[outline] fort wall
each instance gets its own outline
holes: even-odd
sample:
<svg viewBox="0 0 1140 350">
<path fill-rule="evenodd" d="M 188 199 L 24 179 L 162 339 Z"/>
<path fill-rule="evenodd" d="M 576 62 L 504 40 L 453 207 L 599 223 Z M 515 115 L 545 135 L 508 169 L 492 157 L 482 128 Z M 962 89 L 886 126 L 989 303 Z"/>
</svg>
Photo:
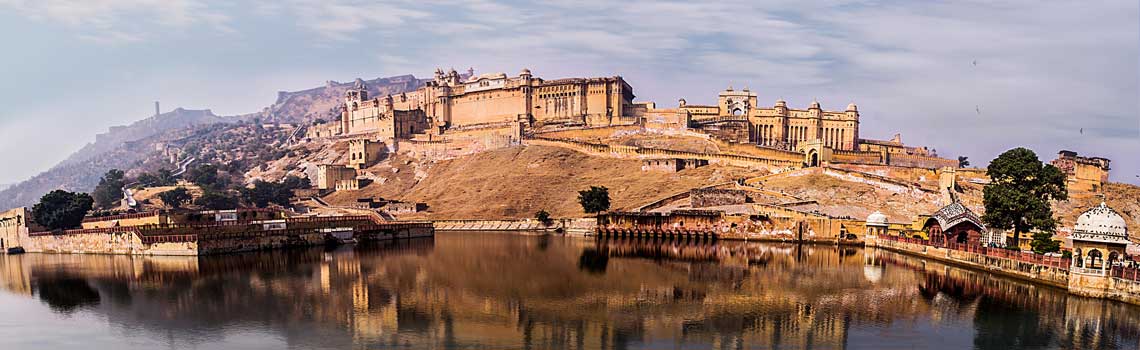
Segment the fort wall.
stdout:
<svg viewBox="0 0 1140 350">
<path fill-rule="evenodd" d="M 939 169 L 945 167 L 957 168 L 959 164 L 957 160 L 926 156 L 893 153 L 889 153 L 887 164 L 893 166 L 910 167 L 914 167 L 932 169 Z"/>
<path fill-rule="evenodd" d="M 707 160 L 711 163 L 716 163 L 735 166 L 750 167 L 762 167 L 774 171 L 781 171 L 801 165 L 801 157 L 797 156 L 795 160 L 770 159 L 752 156 L 725 154 L 702 153 L 659 149 L 642 148 L 631 146 L 624 146 L 596 144 L 572 140 L 544 138 L 525 139 L 524 144 L 569 148 L 592 155 L 637 159 L 656 158 L 678 158 Z"/>
</svg>

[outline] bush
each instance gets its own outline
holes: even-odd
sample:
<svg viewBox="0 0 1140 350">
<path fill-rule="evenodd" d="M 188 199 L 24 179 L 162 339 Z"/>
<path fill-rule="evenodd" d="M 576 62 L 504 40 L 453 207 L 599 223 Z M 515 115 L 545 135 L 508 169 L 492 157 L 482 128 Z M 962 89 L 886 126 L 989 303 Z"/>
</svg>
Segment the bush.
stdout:
<svg viewBox="0 0 1140 350">
<path fill-rule="evenodd" d="M 190 201 L 192 197 L 186 188 L 178 187 L 177 188 L 157 194 L 160 200 L 161 199 L 164 204 L 174 209 L 178 209 L 184 204 Z"/>
<path fill-rule="evenodd" d="M 535 218 L 545 226 L 550 226 L 553 224 L 553 220 L 551 218 L 549 213 L 545 210 L 541 210 L 535 213 Z"/>
<path fill-rule="evenodd" d="M 195 204 L 209 210 L 229 210 L 239 208 L 239 202 L 237 198 L 230 196 L 223 192 L 208 190 L 193 203 Z"/>
</svg>

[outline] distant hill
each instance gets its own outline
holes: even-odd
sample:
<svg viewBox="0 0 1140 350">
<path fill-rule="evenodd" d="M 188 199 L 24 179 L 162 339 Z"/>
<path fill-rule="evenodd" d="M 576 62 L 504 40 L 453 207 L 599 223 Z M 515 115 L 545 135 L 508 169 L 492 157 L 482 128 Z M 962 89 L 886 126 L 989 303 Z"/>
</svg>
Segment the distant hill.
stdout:
<svg viewBox="0 0 1140 350">
<path fill-rule="evenodd" d="M 60 165 L 70 165 L 79 163 L 113 150 L 127 142 L 132 142 L 157 135 L 170 130 L 196 125 L 206 125 L 224 121 L 228 118 L 215 115 L 209 109 L 199 110 L 191 110 L 178 108 L 172 111 L 146 118 L 125 126 L 113 126 L 106 133 L 96 134 L 96 141 L 85 146 L 60 163 Z"/>
<path fill-rule="evenodd" d="M 334 81 L 327 81 L 325 86 L 293 92 L 279 91 L 277 99 L 274 104 L 266 108 L 261 112 L 270 120 L 293 123 L 304 123 L 313 121 L 317 119 L 331 120 L 337 118 L 344 93 L 358 82 L 363 82 L 369 90 L 369 96 L 379 97 L 390 94 L 397 94 L 414 90 L 423 85 L 428 80 L 418 79 L 411 75 L 402 75 L 368 80 L 357 79 L 348 83 L 341 83 Z"/>
<path fill-rule="evenodd" d="M 63 189 L 71 191 L 91 191 L 101 176 L 111 169 L 131 170 L 147 164 L 152 165 L 163 160 L 156 144 L 174 141 L 173 144 L 195 144 L 196 139 L 210 134 L 192 132 L 204 126 L 255 120 L 305 124 L 317 119 L 332 120 L 338 117 L 340 104 L 345 91 L 360 81 L 366 84 L 372 97 L 415 90 L 426 82 L 409 74 L 390 77 L 344 83 L 329 81 L 323 86 L 294 92 L 280 91 L 275 103 L 257 112 L 234 116 L 218 116 L 208 109 L 195 110 L 179 108 L 169 112 L 151 116 L 128 125 L 111 127 L 107 132 L 96 135 L 96 141 L 86 145 L 55 166 L 25 181 L 0 188 L 0 209 L 31 205 L 44 194 L 55 189 Z"/>
</svg>

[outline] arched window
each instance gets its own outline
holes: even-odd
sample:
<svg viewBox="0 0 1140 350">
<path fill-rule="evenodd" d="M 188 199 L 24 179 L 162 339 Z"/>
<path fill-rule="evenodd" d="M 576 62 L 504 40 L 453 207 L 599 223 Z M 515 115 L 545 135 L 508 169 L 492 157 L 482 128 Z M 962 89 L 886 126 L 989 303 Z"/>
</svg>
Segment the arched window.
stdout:
<svg viewBox="0 0 1140 350">
<path fill-rule="evenodd" d="M 1109 255 L 1107 267 L 1111 268 L 1114 264 L 1119 262 L 1120 260 L 1120 254 L 1114 251 L 1109 253 Z"/>
<path fill-rule="evenodd" d="M 1087 267 L 1093 269 L 1099 269 L 1103 268 L 1103 257 L 1101 252 L 1097 249 L 1093 249 L 1088 252 L 1088 262 Z"/>
<path fill-rule="evenodd" d="M 1072 258 L 1074 260 L 1072 260 L 1076 267 L 1083 267 L 1084 265 L 1082 258 L 1082 250 L 1078 248 L 1079 249 L 1076 249 L 1074 254 Z"/>
</svg>

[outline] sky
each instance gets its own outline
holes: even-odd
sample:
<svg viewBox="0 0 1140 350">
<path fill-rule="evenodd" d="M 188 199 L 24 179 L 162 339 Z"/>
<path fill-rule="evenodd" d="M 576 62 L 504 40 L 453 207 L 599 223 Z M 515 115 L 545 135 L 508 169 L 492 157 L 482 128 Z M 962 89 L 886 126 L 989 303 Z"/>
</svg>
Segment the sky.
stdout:
<svg viewBox="0 0 1140 350">
<path fill-rule="evenodd" d="M 526 67 L 544 79 L 622 75 L 633 87 L 638 101 L 656 101 L 659 106 L 674 106 L 680 97 L 693 104 L 714 103 L 718 92 L 729 86 L 754 90 L 763 106 L 784 98 L 792 108 L 804 108 L 815 99 L 826 109 L 842 110 L 848 103 L 857 103 L 861 114 L 860 137 L 886 139 L 899 132 L 906 144 L 932 147 L 943 157 L 968 156 L 974 166 L 982 166 L 1005 150 L 1020 146 L 1031 148 L 1046 162 L 1062 149 L 1112 159 L 1112 181 L 1140 184 L 1140 8 L 1138 1 L 790 1 L 551 1 L 538 3 L 489 0 L 347 1 L 286 0 L 231 2 L 188 0 L 0 0 L 0 152 L 7 158 L 0 170 L 0 184 L 20 182 L 58 163 L 111 126 L 126 124 L 153 115 L 153 101 L 160 101 L 164 112 L 175 108 L 208 109 L 219 115 L 250 113 L 272 104 L 279 90 L 291 91 L 321 86 L 328 80 L 347 81 L 405 74 L 429 78 L 436 67 L 514 74 Z"/>
</svg>

